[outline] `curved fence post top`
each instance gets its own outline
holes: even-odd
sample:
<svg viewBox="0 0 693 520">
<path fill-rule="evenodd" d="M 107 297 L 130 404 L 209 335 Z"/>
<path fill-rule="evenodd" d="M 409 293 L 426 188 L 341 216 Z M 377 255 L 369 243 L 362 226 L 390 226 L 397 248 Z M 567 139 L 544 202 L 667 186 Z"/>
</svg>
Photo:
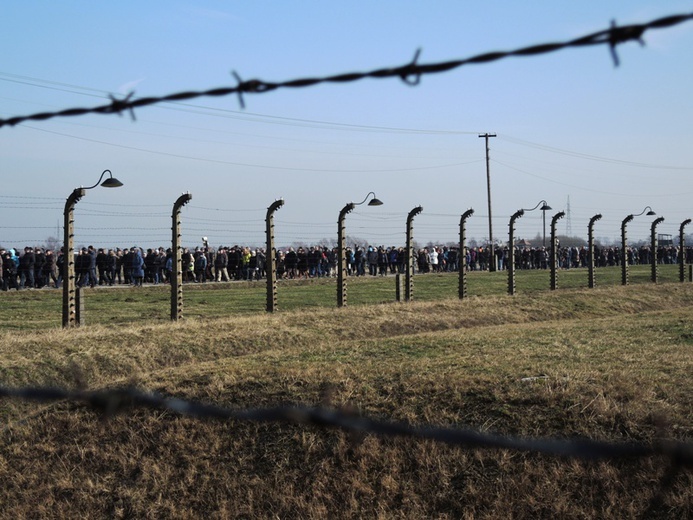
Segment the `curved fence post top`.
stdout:
<svg viewBox="0 0 693 520">
<path fill-rule="evenodd" d="M 183 194 L 174 202 L 174 211 L 180 208 L 186 204 L 192 199 L 192 194 L 189 192 L 187 192 Z"/>
<path fill-rule="evenodd" d="M 276 200 L 269 206 L 267 210 L 267 214 L 269 215 L 280 208 L 284 205 L 284 200 L 285 199 L 281 198 Z"/>
<path fill-rule="evenodd" d="M 525 211 L 522 209 L 520 209 L 517 211 L 511 216 L 510 221 L 513 222 L 524 215 Z"/>
<path fill-rule="evenodd" d="M 407 219 L 408 223 L 412 219 L 418 214 L 422 212 L 423 208 L 422 206 L 418 206 L 414 208 L 409 212 Z"/>
</svg>

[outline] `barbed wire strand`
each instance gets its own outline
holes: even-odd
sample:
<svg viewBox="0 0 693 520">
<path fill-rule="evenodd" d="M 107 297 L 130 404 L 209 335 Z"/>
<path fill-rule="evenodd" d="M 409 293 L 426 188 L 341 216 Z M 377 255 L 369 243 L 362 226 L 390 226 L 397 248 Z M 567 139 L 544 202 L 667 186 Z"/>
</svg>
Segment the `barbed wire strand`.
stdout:
<svg viewBox="0 0 693 520">
<path fill-rule="evenodd" d="M 134 109 L 159 103 L 183 101 L 201 97 L 219 97 L 237 94 L 241 108 L 245 108 L 244 94 L 254 94 L 270 92 L 282 88 L 302 88 L 324 83 L 343 83 L 359 81 L 367 78 L 380 79 L 397 77 L 410 86 L 419 85 L 422 75 L 446 72 L 466 65 L 487 63 L 514 56 L 534 56 L 553 52 L 572 47 L 582 47 L 600 45 L 608 45 L 615 67 L 619 66 L 620 62 L 616 50 L 617 45 L 634 40 L 644 46 L 643 35 L 647 30 L 671 27 L 693 19 L 693 13 L 687 13 L 662 17 L 643 24 L 619 26 L 612 20 L 610 28 L 564 42 L 538 44 L 509 51 L 488 52 L 468 58 L 428 64 L 418 64 L 420 49 L 416 51 L 413 60 L 403 66 L 377 69 L 367 72 L 345 73 L 323 77 L 302 78 L 280 82 L 268 82 L 258 79 L 244 81 L 236 71 L 231 72 L 238 84 L 234 87 L 223 87 L 200 91 L 191 91 L 175 93 L 160 97 L 133 98 L 133 91 L 120 100 L 111 95 L 109 104 L 88 108 L 72 108 L 54 112 L 45 112 L 24 116 L 18 116 L 0 120 L 0 127 L 13 126 L 30 120 L 39 121 L 58 117 L 79 116 L 92 113 L 121 115 L 125 111 L 135 120 Z"/>
<path fill-rule="evenodd" d="M 430 426 L 415 427 L 404 423 L 379 421 L 337 409 L 318 407 L 313 408 L 300 406 L 259 409 L 234 410 L 214 405 L 146 393 L 132 388 L 97 391 L 68 390 L 48 387 L 32 387 L 18 388 L 0 387 L 0 397 L 4 397 L 43 402 L 66 401 L 84 404 L 108 417 L 134 408 L 146 408 L 167 411 L 198 419 L 236 420 L 259 422 L 284 422 L 323 427 L 333 427 L 361 434 L 372 434 L 384 436 L 420 438 L 451 445 L 479 448 L 505 449 L 556 456 L 584 459 L 617 459 L 635 457 L 663 456 L 670 459 L 675 466 L 693 468 L 693 445 L 674 441 L 657 441 L 649 444 L 639 443 L 617 443 L 597 441 L 587 439 L 567 440 L 544 438 L 523 438 L 497 435 L 473 430 Z"/>
</svg>

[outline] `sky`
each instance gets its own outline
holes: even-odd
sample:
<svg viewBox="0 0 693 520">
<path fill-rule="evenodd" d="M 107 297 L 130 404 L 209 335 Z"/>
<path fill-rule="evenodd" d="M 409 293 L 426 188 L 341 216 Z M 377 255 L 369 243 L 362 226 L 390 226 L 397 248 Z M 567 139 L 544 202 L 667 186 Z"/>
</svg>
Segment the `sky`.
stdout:
<svg viewBox="0 0 693 520">
<path fill-rule="evenodd" d="M 459 216 L 471 207 L 475 214 L 467 221 L 467 237 L 484 243 L 490 237 L 484 133 L 489 135 L 492 238 L 507 242 L 509 217 L 519 209 L 531 209 L 544 199 L 552 209 L 545 214 L 548 235 L 553 214 L 567 212 L 557 223 L 557 233 L 586 238 L 589 218 L 602 213 L 594 232 L 599 241 L 617 241 L 622 219 L 650 207 L 664 219 L 656 231 L 677 236 L 681 222 L 693 215 L 693 20 L 672 28 L 647 30 L 641 44 L 631 41 L 616 47 L 621 66 L 615 67 L 608 46 L 571 48 L 537 56 L 509 58 L 422 76 L 415 86 L 393 77 L 270 91 L 239 96 L 201 97 L 178 103 L 159 103 L 122 114 L 64 117 L 0 127 L 0 246 L 42 245 L 50 236 L 62 239 L 63 207 L 73 188 L 94 185 L 106 168 L 124 184 L 120 189 L 92 188 L 75 207 L 75 244 L 102 247 L 170 247 L 172 203 L 185 191 L 193 198 L 181 211 L 183 246 L 199 246 L 204 235 L 211 245 L 264 245 L 266 209 L 280 197 L 286 202 L 274 215 L 276 245 L 336 241 L 338 212 L 349 202 L 360 203 L 372 192 L 385 204 L 376 207 L 360 204 L 345 220 L 347 236 L 376 245 L 404 246 L 407 214 L 418 205 L 424 209 L 414 219 L 414 239 L 419 243 L 452 243 L 459 240 Z M 99 106 L 131 94 L 135 98 L 236 86 L 237 78 L 276 82 L 401 66 L 411 62 L 419 49 L 418 64 L 430 64 L 550 42 L 562 42 L 608 28 L 613 20 L 621 26 L 693 11 L 692 1 L 605 0 L 584 2 L 359 1 L 343 2 L 123 1 L 116 4 L 77 0 L 58 2 L 29 0 L 0 3 L 0 118 Z M 515 237 L 531 239 L 543 234 L 542 212 L 537 209 L 517 220 Z M 642 214 L 628 224 L 628 240 L 647 240 L 653 218 Z"/>
</svg>

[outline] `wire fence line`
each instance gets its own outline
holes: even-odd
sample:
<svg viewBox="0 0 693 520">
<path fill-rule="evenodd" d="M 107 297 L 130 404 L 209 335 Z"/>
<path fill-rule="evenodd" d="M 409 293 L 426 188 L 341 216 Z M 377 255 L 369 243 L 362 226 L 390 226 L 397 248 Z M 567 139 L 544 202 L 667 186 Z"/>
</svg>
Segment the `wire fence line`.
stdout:
<svg viewBox="0 0 693 520">
<path fill-rule="evenodd" d="M 355 433 L 394 437 L 406 437 L 429 440 L 449 445 L 476 448 L 504 449 L 586 460 L 660 456 L 669 459 L 673 465 L 693 469 L 693 444 L 662 440 L 649 443 L 618 443 L 581 439 L 569 440 L 546 438 L 527 438 L 504 436 L 467 429 L 431 426 L 413 426 L 400 422 L 377 420 L 343 410 L 325 407 L 285 406 L 272 408 L 236 410 L 215 405 L 143 392 L 133 388 L 95 391 L 71 390 L 49 387 L 35 387 L 13 388 L 0 386 L 0 397 L 19 399 L 45 403 L 63 401 L 84 405 L 107 416 L 135 409 L 155 409 L 202 420 L 207 419 L 261 422 L 277 422 L 336 428 Z"/>
<path fill-rule="evenodd" d="M 656 507 L 681 470 L 693 468 L 693 444 L 674 441 L 660 440 L 649 443 L 619 443 L 580 439 L 528 438 L 504 436 L 467 429 L 433 426 L 414 426 L 399 422 L 376 420 L 340 409 L 301 406 L 238 410 L 128 389 L 100 391 L 75 391 L 46 387 L 9 388 L 0 386 L 0 397 L 46 403 L 64 401 L 84 405 L 107 416 L 136 409 L 154 409 L 202 420 L 233 420 L 263 423 L 287 423 L 326 428 L 335 428 L 354 433 L 428 440 L 448 445 L 469 448 L 502 449 L 584 460 L 617 460 L 629 458 L 663 457 L 670 465 L 660 482 L 660 490 L 648 505 L 648 511 Z M 240 106 L 245 109 L 244 95 L 264 93 L 284 88 L 303 88 L 325 83 L 347 83 L 368 79 L 398 78 L 409 85 L 418 85 L 423 75 L 446 72 L 468 65 L 488 63 L 509 57 L 542 55 L 569 48 L 605 45 L 609 48 L 615 66 L 620 65 L 616 46 L 631 41 L 643 42 L 642 37 L 648 30 L 667 28 L 692 20 L 693 13 L 666 16 L 643 24 L 617 26 L 613 21 L 610 28 L 567 41 L 529 46 L 510 51 L 488 52 L 464 59 L 426 64 L 418 63 L 420 51 L 416 52 L 412 61 L 402 66 L 312 78 L 302 78 L 280 82 L 268 82 L 258 79 L 244 80 L 234 71 L 237 86 L 174 93 L 160 97 L 135 98 L 132 91 L 123 100 L 110 96 L 110 103 L 90 108 L 75 108 L 0 119 L 0 127 L 13 126 L 32 120 L 40 121 L 54 118 L 92 114 L 128 114 L 135 120 L 135 109 L 161 103 L 182 101 L 203 97 L 221 97 L 237 94 Z"/>
<path fill-rule="evenodd" d="M 237 86 L 216 88 L 203 91 L 189 91 L 175 93 L 160 97 L 134 98 L 134 92 L 130 92 L 124 99 L 117 99 L 110 94 L 111 103 L 89 108 L 72 108 L 54 112 L 43 112 L 30 115 L 0 119 L 0 127 L 13 126 L 31 120 L 40 121 L 57 117 L 78 116 L 89 114 L 120 114 L 126 112 L 135 120 L 134 109 L 160 103 L 182 101 L 203 97 L 220 97 L 237 94 L 241 108 L 245 108 L 244 94 L 253 94 L 264 93 L 283 88 L 302 88 L 324 83 L 346 83 L 369 79 L 399 78 L 408 85 L 419 85 L 422 75 L 446 72 L 467 65 L 488 63 L 509 57 L 541 55 L 573 47 L 583 47 L 599 45 L 608 45 L 615 66 L 619 66 L 619 59 L 616 50 L 617 45 L 635 40 L 644 46 L 643 36 L 646 31 L 671 27 L 693 19 L 693 12 L 662 17 L 646 23 L 618 26 L 613 20 L 610 28 L 582 36 L 568 41 L 538 44 L 509 51 L 501 51 L 489 52 L 462 59 L 426 64 L 418 64 L 420 49 L 416 51 L 412 61 L 402 66 L 378 69 L 366 72 L 352 72 L 322 77 L 302 78 L 280 82 L 267 82 L 259 79 L 243 80 L 237 72 L 232 73 L 237 82 Z"/>
<path fill-rule="evenodd" d="M 12 398 L 47 403 L 65 402 L 84 405 L 108 418 L 116 414 L 139 409 L 148 409 L 168 412 L 200 420 L 231 420 L 261 423 L 277 423 L 294 424 L 322 428 L 336 428 L 350 433 L 354 442 L 368 434 L 391 438 L 400 437 L 431 441 L 447 445 L 471 449 L 499 449 L 588 461 L 601 460 L 612 461 L 658 457 L 663 459 L 662 474 L 656 482 L 652 495 L 640 517 L 646 519 L 664 508 L 666 495 L 675 487 L 678 476 L 685 470 L 690 471 L 693 466 L 693 444 L 667 440 L 659 440 L 649 443 L 608 442 L 585 439 L 527 438 L 504 436 L 467 429 L 433 426 L 414 426 L 400 422 L 377 420 L 356 414 L 353 410 L 322 407 L 284 406 L 272 408 L 235 410 L 219 406 L 142 392 L 132 388 L 96 391 L 74 391 L 49 387 L 8 388 L 0 386 L 0 398 Z M 13 427 L 9 423 L 3 430 L 9 430 Z"/>
</svg>

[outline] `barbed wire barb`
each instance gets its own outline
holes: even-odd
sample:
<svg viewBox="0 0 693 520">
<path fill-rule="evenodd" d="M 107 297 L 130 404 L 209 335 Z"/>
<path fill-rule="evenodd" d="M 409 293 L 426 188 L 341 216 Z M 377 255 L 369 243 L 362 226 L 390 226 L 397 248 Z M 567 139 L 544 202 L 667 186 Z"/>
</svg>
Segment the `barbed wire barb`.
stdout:
<svg viewBox="0 0 693 520">
<path fill-rule="evenodd" d="M 418 59 L 422 49 L 418 48 L 412 60 L 409 65 L 404 68 L 410 70 L 404 70 L 400 75 L 400 77 L 404 83 L 411 86 L 415 86 L 419 84 L 421 80 L 421 72 L 416 70 L 418 66 Z M 409 79 L 409 75 L 414 75 L 414 79 Z"/>
<path fill-rule="evenodd" d="M 609 46 L 616 66 L 620 63 L 616 51 L 616 45 L 632 40 L 638 41 L 643 45 L 642 35 L 648 30 L 667 28 L 693 19 L 693 12 L 663 17 L 644 24 L 617 26 L 613 20 L 610 28 L 575 39 L 564 42 L 538 44 L 510 51 L 502 51 L 490 52 L 468 58 L 428 64 L 418 64 L 418 50 L 413 61 L 403 66 L 392 68 L 383 68 L 366 72 L 353 72 L 319 78 L 302 78 L 281 82 L 267 82 L 257 79 L 244 81 L 234 72 L 234 76 L 239 83 L 234 87 L 222 87 L 199 92 L 180 92 L 161 97 L 152 97 L 133 99 L 129 96 L 120 102 L 111 98 L 111 103 L 91 108 L 75 108 L 54 112 L 46 112 L 0 119 L 0 127 L 13 126 L 31 120 L 45 120 L 57 117 L 78 116 L 93 113 L 108 114 L 121 112 L 127 109 L 131 111 L 136 107 L 141 107 L 164 102 L 182 101 L 202 97 L 215 97 L 238 94 L 241 106 L 245 106 L 241 93 L 265 93 L 281 88 L 297 88 L 308 87 L 323 83 L 341 83 L 358 81 L 367 78 L 380 79 L 394 77 L 398 77 L 408 84 L 417 86 L 422 75 L 445 72 L 467 65 L 486 63 L 514 56 L 532 56 L 553 52 L 571 47 L 580 47 L 605 44 Z M 408 76 L 415 76 L 416 80 L 409 80 Z"/>
<path fill-rule="evenodd" d="M 238 73 L 234 70 L 232 73 L 237 82 L 237 87 L 236 87 L 238 91 L 237 94 L 238 99 L 241 109 L 245 109 L 245 104 L 243 96 L 243 90 L 240 88 L 243 83 L 243 82 L 241 78 Z"/>
<path fill-rule="evenodd" d="M 611 29 L 609 32 L 609 46 L 615 69 L 620 66 L 620 62 L 616 48 L 617 45 L 632 40 L 639 42 L 641 46 L 646 46 L 642 36 L 644 32 L 644 27 L 631 26 L 622 28 L 617 26 L 616 21 L 612 19 L 611 24 Z"/>
<path fill-rule="evenodd" d="M 122 116 L 122 112 L 127 110 L 128 111 L 132 121 L 135 123 L 136 119 L 133 106 L 129 104 L 130 101 L 134 94 L 134 91 L 132 91 L 122 100 L 117 100 L 114 96 L 109 94 L 111 101 L 112 112 Z"/>
</svg>

